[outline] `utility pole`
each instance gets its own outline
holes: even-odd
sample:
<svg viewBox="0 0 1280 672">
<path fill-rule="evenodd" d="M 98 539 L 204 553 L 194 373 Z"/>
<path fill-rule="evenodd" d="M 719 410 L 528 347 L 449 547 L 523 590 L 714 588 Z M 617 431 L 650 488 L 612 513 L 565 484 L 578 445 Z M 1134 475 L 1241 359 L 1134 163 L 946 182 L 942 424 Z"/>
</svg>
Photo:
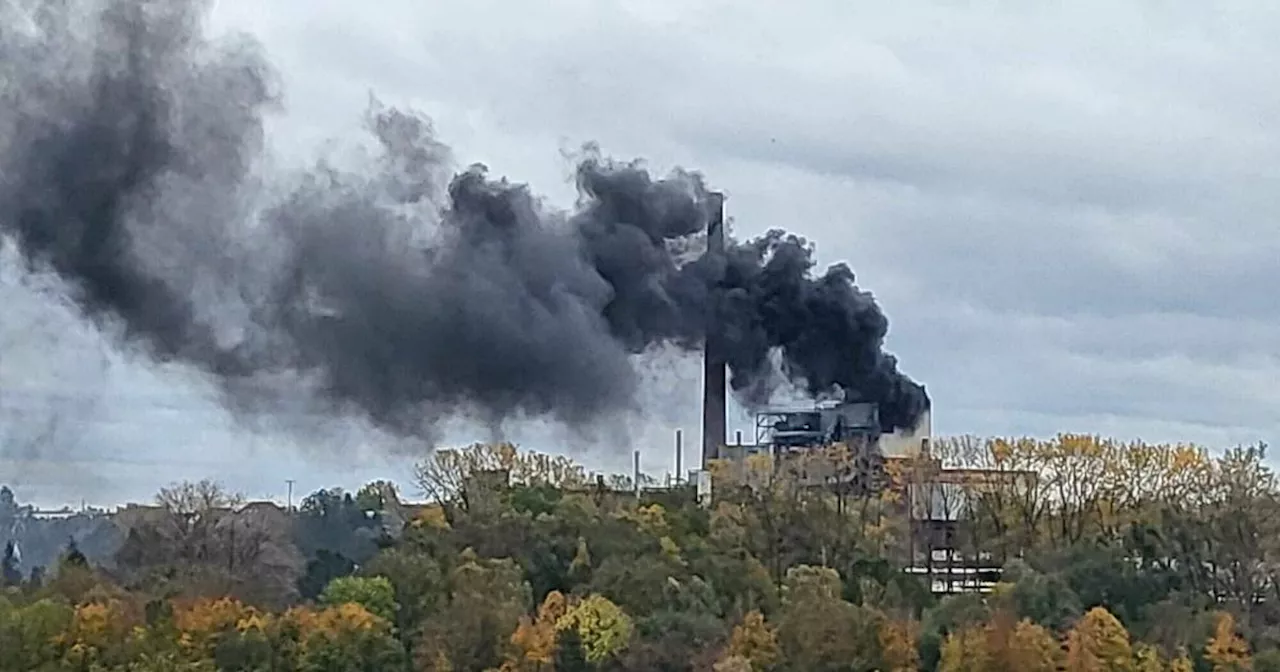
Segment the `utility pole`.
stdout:
<svg viewBox="0 0 1280 672">
<path fill-rule="evenodd" d="M 293 508 L 292 503 L 294 479 L 285 479 L 288 487 L 287 504 L 287 512 L 292 514 Z"/>
</svg>

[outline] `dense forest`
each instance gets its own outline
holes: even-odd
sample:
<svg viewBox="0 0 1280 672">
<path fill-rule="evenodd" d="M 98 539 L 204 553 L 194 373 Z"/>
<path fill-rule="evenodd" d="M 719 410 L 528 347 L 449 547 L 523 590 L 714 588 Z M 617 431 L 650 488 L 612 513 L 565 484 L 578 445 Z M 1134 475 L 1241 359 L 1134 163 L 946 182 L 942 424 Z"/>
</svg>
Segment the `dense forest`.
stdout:
<svg viewBox="0 0 1280 672">
<path fill-rule="evenodd" d="M 624 477 L 595 482 L 567 458 L 521 452 L 506 444 L 435 452 L 417 467 L 414 479 L 431 504 L 405 504 L 388 483 L 371 483 L 354 494 L 328 489 L 308 496 L 295 511 L 242 500 L 212 482 L 182 483 L 161 490 L 153 506 L 126 508 L 113 516 L 123 539 L 110 562 L 92 562 L 71 542 L 53 568 L 24 567 L 12 543 L 5 553 L 0 614 L 0 671 L 76 671 L 619 670 L 811 671 L 1280 670 L 1280 492 L 1261 445 L 1212 454 L 1195 446 L 1154 445 L 1067 434 L 1050 440 L 938 439 L 929 458 L 895 460 L 889 465 L 890 488 L 854 497 L 827 487 L 810 487 L 759 459 L 732 478 L 720 466 L 709 499 L 689 487 L 630 489 Z M 961 565 L 998 564 L 1000 579 L 981 591 L 936 595 L 928 578 L 940 539 Z M 924 563 L 926 575 L 904 571 Z"/>
</svg>

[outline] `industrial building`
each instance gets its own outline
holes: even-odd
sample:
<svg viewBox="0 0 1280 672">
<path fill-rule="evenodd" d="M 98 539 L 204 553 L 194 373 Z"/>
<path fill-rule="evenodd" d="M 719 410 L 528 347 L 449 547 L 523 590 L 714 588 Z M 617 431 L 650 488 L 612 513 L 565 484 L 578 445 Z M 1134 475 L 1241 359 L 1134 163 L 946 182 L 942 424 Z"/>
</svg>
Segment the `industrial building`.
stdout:
<svg viewBox="0 0 1280 672">
<path fill-rule="evenodd" d="M 913 429 L 882 432 L 877 405 L 867 401 L 830 401 L 799 408 L 765 408 L 755 412 L 754 435 L 745 440 L 739 432 L 731 443 L 726 435 L 726 361 L 713 329 L 709 331 L 704 351 L 701 470 L 693 475 L 701 497 L 709 498 L 712 485 L 709 475 L 713 464 L 732 481 L 745 484 L 750 478 L 748 466 L 764 456 L 772 471 L 783 470 L 804 487 L 829 489 L 842 497 L 873 496 L 894 488 L 899 496 L 890 499 L 901 504 L 892 515 L 902 516 L 909 530 L 901 553 L 907 572 L 921 576 L 936 594 L 988 590 L 999 580 L 999 562 L 977 550 L 966 514 L 973 488 L 993 479 L 1035 477 L 1027 474 L 948 468 L 929 454 L 933 418 L 927 409 Z M 709 202 L 707 255 L 725 253 L 723 195 L 713 194 Z"/>
</svg>

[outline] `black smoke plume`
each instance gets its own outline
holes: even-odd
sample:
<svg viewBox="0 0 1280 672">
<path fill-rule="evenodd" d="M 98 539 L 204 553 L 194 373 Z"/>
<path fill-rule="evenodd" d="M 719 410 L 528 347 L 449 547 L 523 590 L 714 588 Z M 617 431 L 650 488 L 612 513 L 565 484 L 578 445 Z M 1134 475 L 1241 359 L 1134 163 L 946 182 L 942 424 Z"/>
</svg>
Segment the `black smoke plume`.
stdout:
<svg viewBox="0 0 1280 672">
<path fill-rule="evenodd" d="M 637 162 L 615 162 L 588 148 L 576 171 L 581 203 L 568 214 L 546 206 L 523 185 L 491 177 L 482 165 L 453 174 L 451 154 L 420 115 L 373 105 L 366 124 L 381 147 L 378 166 L 356 173 L 319 165 L 288 194 L 261 208 L 253 162 L 263 153 L 263 118 L 278 101 L 271 69 L 252 40 L 207 40 L 201 27 L 207 4 L 193 0 L 103 0 L 93 16 L 73 16 L 69 3 L 39 3 L 0 24 L 6 120 L 0 120 L 0 224 L 33 268 L 51 269 L 67 281 L 85 315 L 115 327 L 157 359 L 186 362 L 219 379 L 235 407 L 260 406 L 261 381 L 285 376 L 307 397 L 363 413 L 385 428 L 409 434 L 428 430 L 435 418 L 464 411 L 496 420 L 519 414 L 548 417 L 572 426 L 587 425 L 633 405 L 637 379 L 632 356 L 665 342 L 696 350 L 711 327 L 722 330 L 735 389 L 747 404 L 760 403 L 784 379 L 819 397 L 835 391 L 878 402 L 887 428 L 913 426 L 929 402 L 923 388 L 899 372 L 894 358 L 882 350 L 888 322 L 870 295 L 857 289 L 850 269 L 840 264 L 815 277 L 812 246 L 778 230 L 751 242 L 730 242 L 724 258 L 690 257 L 707 224 L 706 188 L 700 175 L 679 171 L 657 180 Z M 781 371 L 769 354 L 781 353 Z"/>
</svg>

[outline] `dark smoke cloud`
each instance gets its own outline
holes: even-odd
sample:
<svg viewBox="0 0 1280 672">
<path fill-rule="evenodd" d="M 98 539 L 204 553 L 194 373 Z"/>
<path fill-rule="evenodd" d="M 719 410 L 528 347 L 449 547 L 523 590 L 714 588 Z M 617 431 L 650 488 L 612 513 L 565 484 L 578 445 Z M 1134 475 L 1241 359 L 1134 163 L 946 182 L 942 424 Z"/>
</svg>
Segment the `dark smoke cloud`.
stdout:
<svg viewBox="0 0 1280 672">
<path fill-rule="evenodd" d="M 264 380 L 288 376 L 294 395 L 359 412 L 395 432 L 421 434 L 446 414 L 475 413 L 492 422 L 523 413 L 584 427 L 633 406 L 638 378 L 632 357 L 664 342 L 695 350 L 713 323 L 723 332 L 735 390 L 749 404 L 761 403 L 783 380 L 798 384 L 815 397 L 838 391 L 879 402 L 888 427 L 911 427 L 929 402 L 923 389 L 898 372 L 895 360 L 882 349 L 888 321 L 843 264 L 815 278 L 812 246 L 779 231 L 749 242 L 730 242 L 725 258 L 685 259 L 707 225 L 706 188 L 700 175 L 679 171 L 657 180 L 640 164 L 611 161 L 588 147 L 576 170 L 581 203 L 569 214 L 546 207 L 526 186 L 495 178 L 481 165 L 454 174 L 452 158 L 422 116 L 373 105 L 366 124 L 380 146 L 379 165 L 353 174 L 320 164 L 285 197 L 264 208 L 251 208 L 253 162 L 263 150 L 263 116 L 276 103 L 271 70 L 250 40 L 212 42 L 202 36 L 205 3 L 191 0 L 108 0 L 83 34 L 67 28 L 73 17 L 41 4 L 37 21 L 0 31 L 7 101 L 20 101 L 3 134 L 0 222 L 31 265 L 52 269 L 70 283 L 85 315 L 115 326 L 157 359 L 187 361 L 222 382 L 233 408 L 262 408 Z M 782 370 L 771 364 L 770 353 L 781 353 Z"/>
</svg>

